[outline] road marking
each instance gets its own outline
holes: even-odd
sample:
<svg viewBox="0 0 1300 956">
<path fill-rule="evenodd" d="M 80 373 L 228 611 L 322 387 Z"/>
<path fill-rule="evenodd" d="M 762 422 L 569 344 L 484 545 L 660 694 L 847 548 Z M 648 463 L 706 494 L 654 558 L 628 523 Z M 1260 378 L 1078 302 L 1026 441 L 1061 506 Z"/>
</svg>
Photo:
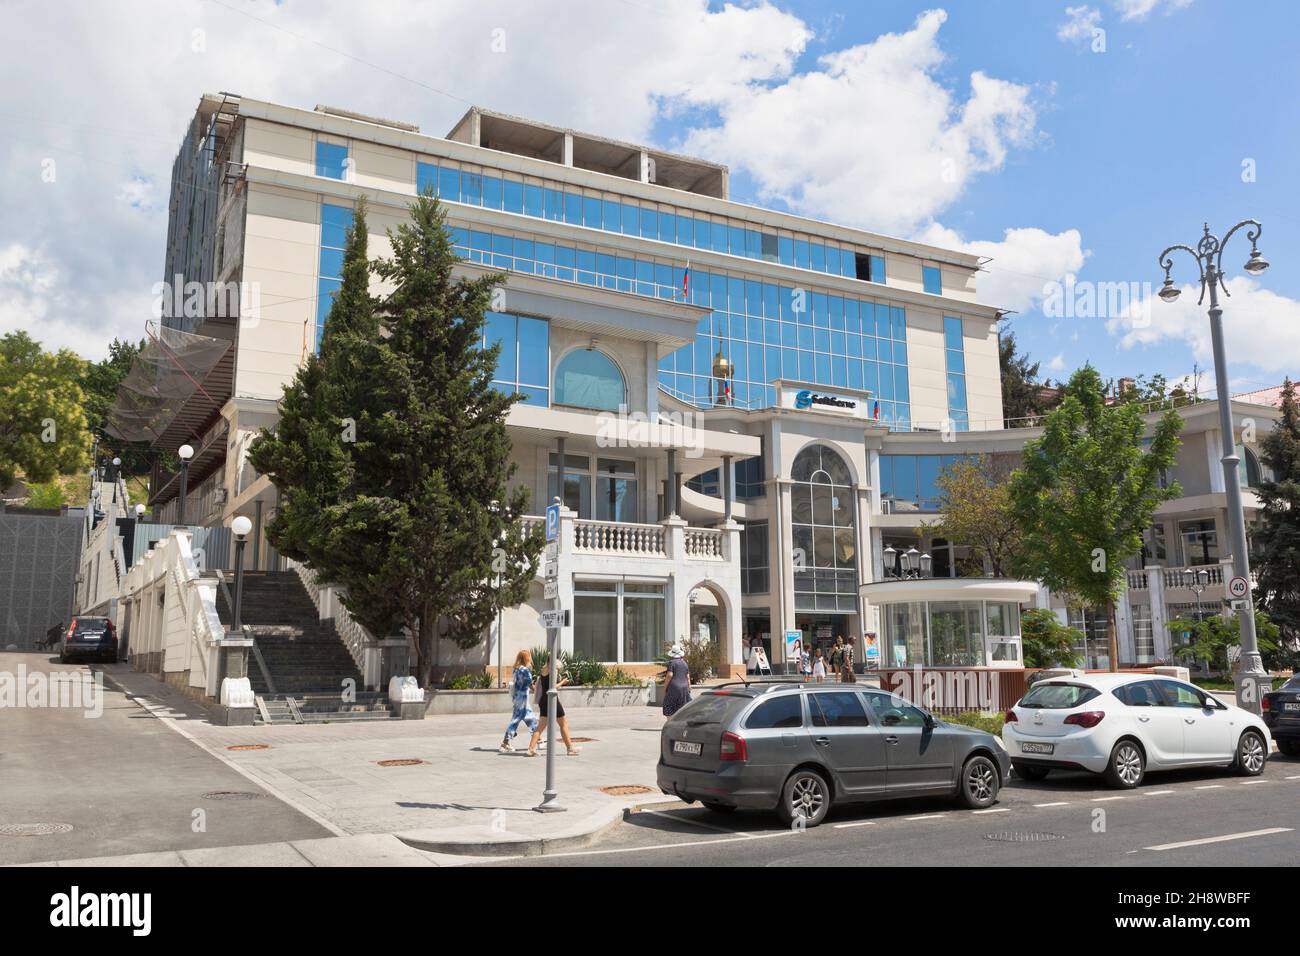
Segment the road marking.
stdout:
<svg viewBox="0 0 1300 956">
<path fill-rule="evenodd" d="M 857 822 L 834 825 L 834 828 L 838 829 L 847 828 L 851 828 L 872 825 L 876 825 L 877 821 L 861 821 Z"/>
<path fill-rule="evenodd" d="M 987 809 L 973 810 L 972 813 L 977 814 L 986 814 L 993 813 L 1010 812 L 1010 808 L 991 808 Z"/>
<path fill-rule="evenodd" d="M 645 852 L 689 847 L 715 845 L 736 842 L 743 842 L 747 839 L 762 839 L 787 836 L 801 831 L 789 830 L 749 835 L 742 837 L 726 837 L 717 839 L 689 841 L 638 847 L 629 847 L 598 850 L 583 850 L 546 854 L 547 858 L 586 856 L 591 855 L 609 855 L 626 853 Z M 515 856 L 498 858 L 492 862 L 503 862 L 519 859 L 535 860 L 536 857 Z"/>
<path fill-rule="evenodd" d="M 1125 799 L 1125 796 L 1111 796 L 1105 797 L 1091 798 L 1093 802 L 1103 802 L 1119 800 Z"/>
<path fill-rule="evenodd" d="M 1194 787 L 1195 790 L 1199 790 L 1218 789 L 1223 788 L 1223 785 L 1219 785 L 1203 785 Z"/>
<path fill-rule="evenodd" d="M 927 815 L 922 815 L 906 817 L 905 819 L 909 821 L 916 821 L 929 820 L 942 819 L 945 814 L 929 814 Z"/>
<path fill-rule="evenodd" d="M 1211 844 L 1288 832 L 1292 832 L 1292 828 L 1277 827 L 1273 828 L 1229 834 L 1215 837 L 1144 847 L 1148 850 L 1160 851 Z"/>
<path fill-rule="evenodd" d="M 755 835 L 716 825 L 690 819 L 686 819 L 677 815 L 649 809 L 639 812 L 656 816 L 712 831 L 742 837 L 751 838 Z"/>
<path fill-rule="evenodd" d="M 1143 795 L 1148 796 L 1162 795 L 1176 793 L 1176 790 L 1159 790 L 1155 791 L 1145 791 Z"/>
<path fill-rule="evenodd" d="M 1300 780 L 1300 775 L 1292 775 L 1284 778 L 1284 779 L 1289 780 Z"/>
<path fill-rule="evenodd" d="M 1052 802 L 1036 804 L 1032 805 L 1036 808 L 1044 808 L 1070 805 L 1070 802 L 1062 801 Z"/>
<path fill-rule="evenodd" d="M 1239 781 L 1239 785 L 1247 785 L 1268 783 L 1268 780 L 1258 779 Z"/>
</svg>

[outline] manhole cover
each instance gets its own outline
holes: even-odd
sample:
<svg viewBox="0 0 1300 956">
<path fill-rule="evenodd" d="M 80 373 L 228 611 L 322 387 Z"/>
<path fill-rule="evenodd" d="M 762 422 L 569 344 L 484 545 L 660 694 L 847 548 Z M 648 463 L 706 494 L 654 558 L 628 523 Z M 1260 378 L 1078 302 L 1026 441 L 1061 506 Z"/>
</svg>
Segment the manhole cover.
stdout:
<svg viewBox="0 0 1300 956">
<path fill-rule="evenodd" d="M 228 745 L 226 749 L 232 751 L 248 751 L 269 749 L 270 745 L 259 743 L 255 744 Z"/>
<path fill-rule="evenodd" d="M 640 785 L 616 785 L 597 788 L 603 793 L 608 795 L 619 796 L 645 794 L 654 792 L 652 788 Z"/>
<path fill-rule="evenodd" d="M 202 799 L 211 800 L 250 800 L 262 798 L 262 794 L 254 792 L 238 791 L 215 791 L 202 794 Z"/>
<path fill-rule="evenodd" d="M 988 834 L 985 835 L 985 839 L 997 842 L 1021 843 L 1042 842 L 1064 839 L 1063 835 L 1045 832 L 1007 831 Z"/>
<path fill-rule="evenodd" d="M 69 832 L 73 830 L 72 825 L 64 823 L 16 823 L 0 825 L 0 836 L 6 836 L 25 837 L 51 835 Z"/>
<path fill-rule="evenodd" d="M 384 767 L 398 767 L 411 766 L 425 764 L 425 760 L 413 758 L 402 758 L 398 759 L 388 759 L 377 761 L 378 765 Z"/>
</svg>

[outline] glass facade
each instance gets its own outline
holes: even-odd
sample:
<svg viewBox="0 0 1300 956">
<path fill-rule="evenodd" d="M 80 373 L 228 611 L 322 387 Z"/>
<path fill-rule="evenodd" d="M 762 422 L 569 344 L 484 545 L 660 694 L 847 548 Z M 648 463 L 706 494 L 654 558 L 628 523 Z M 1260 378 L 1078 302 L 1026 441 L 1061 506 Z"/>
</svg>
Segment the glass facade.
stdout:
<svg viewBox="0 0 1300 956">
<path fill-rule="evenodd" d="M 879 480 L 881 499 L 890 501 L 890 508 L 895 512 L 911 511 L 936 512 L 939 506 L 937 481 L 942 470 L 972 456 L 958 455 L 899 455 L 881 454 L 879 458 L 880 476 Z"/>
<path fill-rule="evenodd" d="M 545 319 L 488 311 L 482 346 L 501 345 L 493 382 L 494 387 L 509 394 L 519 393 L 524 396 L 523 403 L 545 406 L 550 403 L 550 372 L 549 323 Z"/>
<path fill-rule="evenodd" d="M 1075 644 L 1075 651 L 1085 659 L 1084 667 L 1088 669 L 1109 669 L 1109 642 L 1107 613 L 1105 608 L 1093 608 L 1072 607 L 1068 608 L 1068 624 L 1084 633 L 1083 642 Z"/>
<path fill-rule="evenodd" d="M 574 583 L 573 652 L 576 657 L 594 658 L 605 663 L 651 663 L 663 653 L 666 630 L 665 585 L 657 582 L 611 581 L 578 581 Z"/>
<path fill-rule="evenodd" d="M 964 431 L 969 429 L 969 420 L 964 353 L 963 324 L 959 317 L 945 316 L 944 322 L 945 362 L 947 385 L 947 400 L 949 416 L 955 430 Z"/>
<path fill-rule="evenodd" d="M 892 667 L 930 666 L 939 667 L 975 667 L 993 664 L 1019 664 L 1020 606 L 1014 602 L 975 601 L 891 602 L 881 607 L 885 664 Z"/>
<path fill-rule="evenodd" d="M 315 175 L 340 180 L 345 180 L 347 171 L 348 153 L 348 146 L 323 142 L 317 142 L 315 152 Z"/>
<path fill-rule="evenodd" d="M 855 495 L 848 467 L 838 453 L 825 445 L 812 445 L 796 455 L 791 474 L 791 524 L 794 550 L 794 576 L 795 610 L 800 611 L 833 611 L 856 612 L 857 606 Z"/>
<path fill-rule="evenodd" d="M 327 203 L 321 203 L 321 230 L 318 263 L 318 290 L 316 310 L 315 349 L 319 351 L 327 317 L 337 292 L 341 287 L 341 276 L 346 238 L 353 221 L 353 211 L 351 207 Z"/>
<path fill-rule="evenodd" d="M 741 561 L 741 586 L 742 594 L 764 594 L 769 592 L 769 551 L 768 522 L 747 522 L 742 525 L 740 539 Z"/>
</svg>

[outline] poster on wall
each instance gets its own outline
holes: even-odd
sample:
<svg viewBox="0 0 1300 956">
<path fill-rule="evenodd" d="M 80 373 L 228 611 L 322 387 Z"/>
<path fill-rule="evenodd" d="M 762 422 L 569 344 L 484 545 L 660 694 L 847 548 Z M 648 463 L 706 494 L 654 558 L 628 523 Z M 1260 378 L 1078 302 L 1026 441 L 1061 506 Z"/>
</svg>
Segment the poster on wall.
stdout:
<svg viewBox="0 0 1300 956">
<path fill-rule="evenodd" d="M 865 669 L 872 670 L 878 669 L 880 665 L 880 647 L 877 634 L 873 631 L 866 631 L 863 635 L 863 660 Z"/>
</svg>

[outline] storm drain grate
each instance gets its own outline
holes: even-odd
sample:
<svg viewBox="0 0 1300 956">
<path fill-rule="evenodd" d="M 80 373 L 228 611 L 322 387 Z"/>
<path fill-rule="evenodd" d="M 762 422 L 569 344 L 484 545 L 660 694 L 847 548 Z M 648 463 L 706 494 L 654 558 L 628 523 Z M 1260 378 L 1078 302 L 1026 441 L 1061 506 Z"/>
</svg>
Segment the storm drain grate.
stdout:
<svg viewBox="0 0 1300 956">
<path fill-rule="evenodd" d="M 415 758 L 399 758 L 395 759 L 388 759 L 377 761 L 377 764 L 382 767 L 400 767 L 420 765 L 427 763 L 424 760 Z"/>
<path fill-rule="evenodd" d="M 73 830 L 73 826 L 65 823 L 44 822 L 46 823 L 17 823 L 0 825 L 0 836 L 28 837 L 35 836 L 55 835 L 69 832 Z"/>
<path fill-rule="evenodd" d="M 1046 832 L 1018 831 L 1006 831 L 986 834 L 984 839 L 997 842 L 1020 843 L 1045 842 L 1064 839 L 1063 835 Z"/>
<path fill-rule="evenodd" d="M 214 791 L 202 794 L 202 799 L 209 800 L 226 800 L 230 801 L 259 799 L 263 796 L 261 793 L 242 791 Z"/>
<path fill-rule="evenodd" d="M 620 796 L 645 794 L 654 792 L 652 788 L 640 785 L 618 785 L 614 786 L 607 786 L 598 788 L 600 792 L 614 796 Z"/>
<path fill-rule="evenodd" d="M 269 749 L 270 745 L 262 743 L 257 743 L 253 744 L 228 745 L 225 749 L 232 751 L 248 751 Z"/>
</svg>

